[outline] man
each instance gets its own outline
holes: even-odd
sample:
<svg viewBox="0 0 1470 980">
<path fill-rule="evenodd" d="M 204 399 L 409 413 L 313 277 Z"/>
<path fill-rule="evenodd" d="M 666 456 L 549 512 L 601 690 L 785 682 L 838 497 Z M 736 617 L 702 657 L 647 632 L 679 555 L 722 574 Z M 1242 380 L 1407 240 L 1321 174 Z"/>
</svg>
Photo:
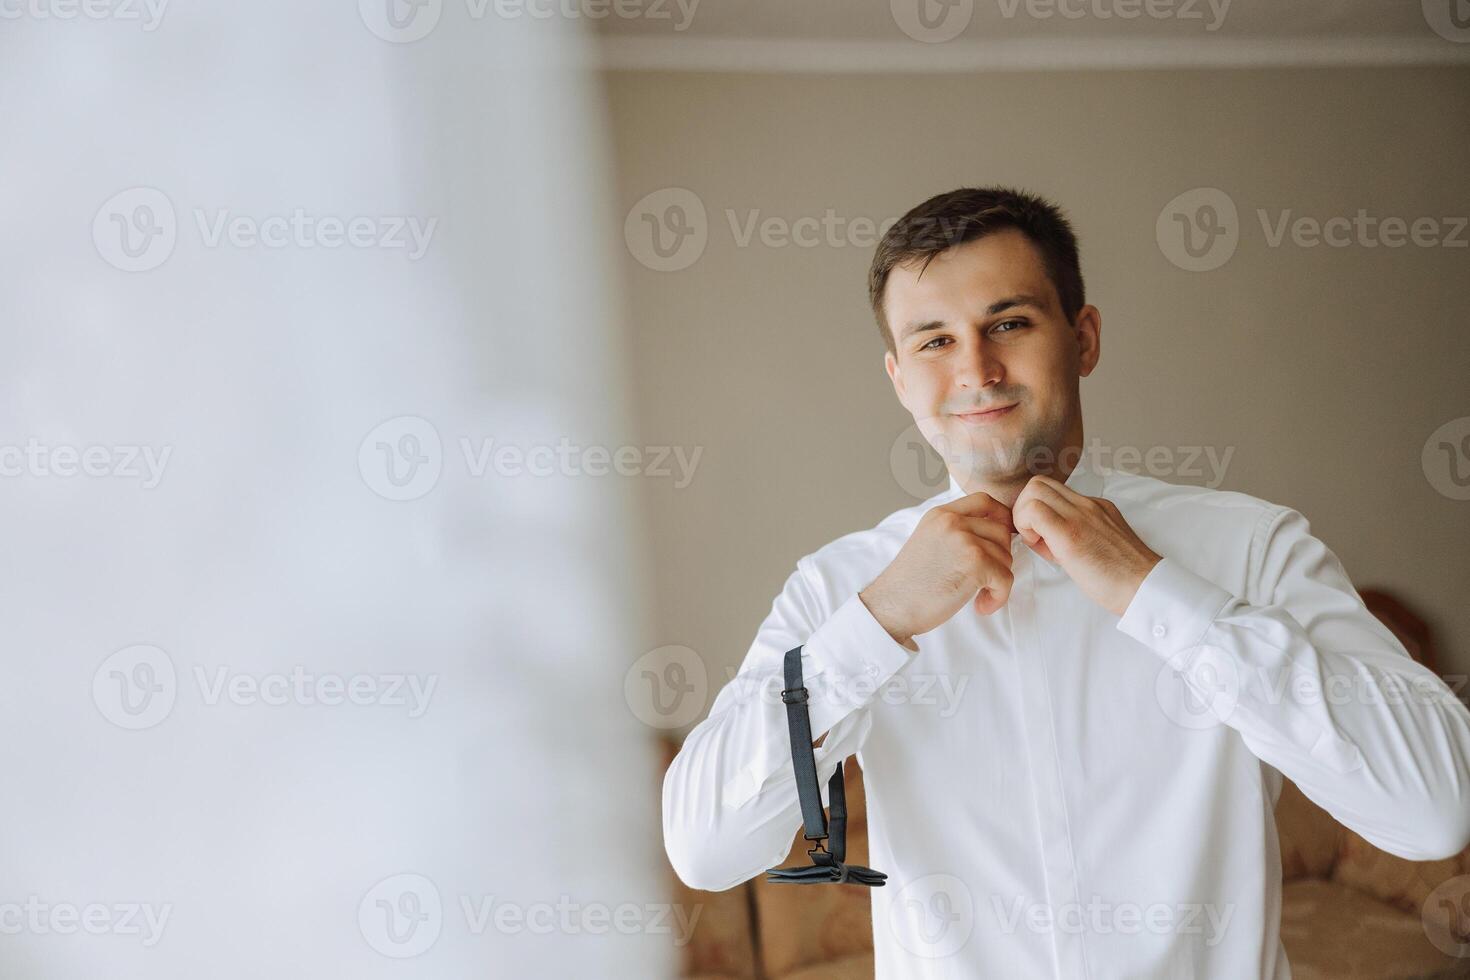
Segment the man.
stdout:
<svg viewBox="0 0 1470 980">
<path fill-rule="evenodd" d="M 682 745 L 663 782 L 665 846 L 676 873 L 693 888 L 726 890 L 783 861 L 801 820 L 780 690 L 783 653 L 801 645 L 820 784 L 853 752 L 864 768 L 871 866 L 890 875 L 871 895 L 877 977 L 1286 978 L 1291 974 L 1279 938 L 1281 871 L 1273 813 L 1284 775 L 1344 824 L 1384 850 L 1415 861 L 1449 857 L 1470 842 L 1470 712 L 1367 611 L 1337 559 L 1296 511 L 1243 494 L 1181 486 L 1109 469 L 1084 455 L 1079 383 L 1099 362 L 1101 313 L 1085 301 L 1074 232 L 1054 205 L 1026 193 L 990 187 L 942 193 L 909 212 L 882 238 L 868 282 L 895 393 L 950 469 L 950 489 L 800 558 L 733 680 Z"/>
</svg>

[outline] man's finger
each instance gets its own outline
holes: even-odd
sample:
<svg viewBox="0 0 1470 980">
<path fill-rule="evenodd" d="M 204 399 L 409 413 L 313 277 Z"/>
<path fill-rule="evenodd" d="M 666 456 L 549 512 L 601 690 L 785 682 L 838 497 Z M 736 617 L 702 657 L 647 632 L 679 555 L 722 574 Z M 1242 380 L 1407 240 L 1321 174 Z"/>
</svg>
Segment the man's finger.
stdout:
<svg viewBox="0 0 1470 980">
<path fill-rule="evenodd" d="M 999 520 L 989 517 L 979 517 L 968 515 L 957 515 L 959 519 L 967 530 L 983 540 L 998 545 L 1009 554 L 1010 542 L 1014 529 L 1013 525 L 1002 524 Z"/>
<path fill-rule="evenodd" d="M 947 504 L 941 505 L 941 509 L 970 516 L 985 517 L 1000 522 L 1009 530 L 1015 530 L 1010 508 L 983 491 L 978 491 L 959 498 Z"/>
<path fill-rule="evenodd" d="M 990 538 L 983 538 L 980 543 L 982 550 L 999 566 L 1007 569 L 1011 568 L 1013 560 L 1009 546 L 1009 540 L 1004 545 Z M 1005 532 L 1008 540 L 1009 533 Z M 994 522 L 987 522 L 994 526 Z"/>
<path fill-rule="evenodd" d="M 1044 501 L 1059 515 L 1065 518 L 1075 518 L 1080 512 L 1080 505 L 1086 498 L 1049 477 L 1035 476 L 1024 487 L 1016 502 L 1017 509 L 1027 500 Z"/>
<path fill-rule="evenodd" d="M 1030 549 L 1049 561 L 1055 563 L 1056 559 L 1046 542 L 1042 537 L 1030 528 L 1018 532 L 1023 541 Z"/>
<path fill-rule="evenodd" d="M 1008 600 L 1013 583 L 1013 574 L 1008 567 L 996 566 L 987 580 L 977 592 L 972 602 L 976 611 L 983 615 L 990 615 L 1005 605 Z"/>
<path fill-rule="evenodd" d="M 1049 551 L 1053 538 L 1058 538 L 1065 532 L 1066 522 L 1049 501 L 1035 497 L 1017 506 L 1017 519 L 1018 533 L 1022 534 L 1023 541 L 1034 548 L 1033 536 L 1039 536 Z"/>
</svg>

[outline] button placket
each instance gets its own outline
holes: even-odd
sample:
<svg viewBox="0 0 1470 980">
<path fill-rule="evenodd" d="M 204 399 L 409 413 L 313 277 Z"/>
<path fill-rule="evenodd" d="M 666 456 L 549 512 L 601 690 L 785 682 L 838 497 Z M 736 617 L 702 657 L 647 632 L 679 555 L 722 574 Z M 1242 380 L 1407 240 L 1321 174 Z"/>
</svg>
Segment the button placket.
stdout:
<svg viewBox="0 0 1470 980">
<path fill-rule="evenodd" d="M 1013 562 L 1014 583 L 1011 596 L 1006 606 L 1012 629 L 1014 657 L 1025 729 L 1025 743 L 1037 820 L 1038 839 L 1046 896 L 1033 896 L 1031 900 L 1044 899 L 1058 913 L 1068 903 L 1080 903 L 1080 885 L 1077 881 L 1062 778 L 1052 717 L 1053 706 L 1037 632 L 1039 627 L 1035 607 L 1039 558 L 1023 543 Z M 1078 933 L 1053 930 L 1050 937 L 1059 977 L 1084 978 L 1090 976 L 1086 962 L 1085 938 Z"/>
</svg>

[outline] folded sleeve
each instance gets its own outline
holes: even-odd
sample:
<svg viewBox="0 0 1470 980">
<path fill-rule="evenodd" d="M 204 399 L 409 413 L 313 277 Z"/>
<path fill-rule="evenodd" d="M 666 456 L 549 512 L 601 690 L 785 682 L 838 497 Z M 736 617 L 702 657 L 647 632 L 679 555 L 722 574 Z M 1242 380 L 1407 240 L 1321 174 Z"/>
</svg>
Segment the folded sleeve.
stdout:
<svg viewBox="0 0 1470 980">
<path fill-rule="evenodd" d="M 786 708 L 781 698 L 785 652 L 799 645 L 813 736 L 828 735 L 814 752 L 825 805 L 828 781 L 839 762 L 860 749 L 872 724 L 867 708 L 881 685 L 914 656 L 878 623 L 855 592 L 830 609 L 816 571 L 803 559 L 788 579 L 761 626 L 736 675 L 720 690 L 707 717 L 690 732 L 664 776 L 662 805 L 665 848 L 674 870 L 689 887 L 717 891 L 736 886 L 784 860 L 802 820 L 791 757 Z"/>
<path fill-rule="evenodd" d="M 1116 626 L 1178 670 L 1190 688 L 1222 722 L 1237 730 L 1252 753 L 1281 772 L 1336 819 L 1383 850 L 1410 860 L 1433 860 L 1455 855 L 1470 842 L 1470 713 L 1440 677 L 1412 659 L 1397 638 L 1366 608 L 1334 553 L 1312 534 L 1306 518 L 1290 508 L 1270 507 L 1258 523 L 1252 545 L 1248 597 L 1236 596 L 1166 556 L 1149 573 Z"/>
</svg>

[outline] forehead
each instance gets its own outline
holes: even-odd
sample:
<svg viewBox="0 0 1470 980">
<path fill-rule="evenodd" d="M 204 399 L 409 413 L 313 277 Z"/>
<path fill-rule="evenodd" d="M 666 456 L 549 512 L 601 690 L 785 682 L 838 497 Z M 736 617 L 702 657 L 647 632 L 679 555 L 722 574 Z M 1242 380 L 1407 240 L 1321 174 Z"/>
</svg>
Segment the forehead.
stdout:
<svg viewBox="0 0 1470 980">
<path fill-rule="evenodd" d="M 912 260 L 892 268 L 884 294 L 886 312 L 895 326 L 908 314 L 939 306 L 985 306 L 994 298 L 1022 294 L 1045 297 L 1049 306 L 1055 306 L 1055 291 L 1047 275 L 1042 254 L 1022 231 L 1008 228 L 946 250 L 933 257 L 925 267 L 923 258 Z"/>
</svg>

